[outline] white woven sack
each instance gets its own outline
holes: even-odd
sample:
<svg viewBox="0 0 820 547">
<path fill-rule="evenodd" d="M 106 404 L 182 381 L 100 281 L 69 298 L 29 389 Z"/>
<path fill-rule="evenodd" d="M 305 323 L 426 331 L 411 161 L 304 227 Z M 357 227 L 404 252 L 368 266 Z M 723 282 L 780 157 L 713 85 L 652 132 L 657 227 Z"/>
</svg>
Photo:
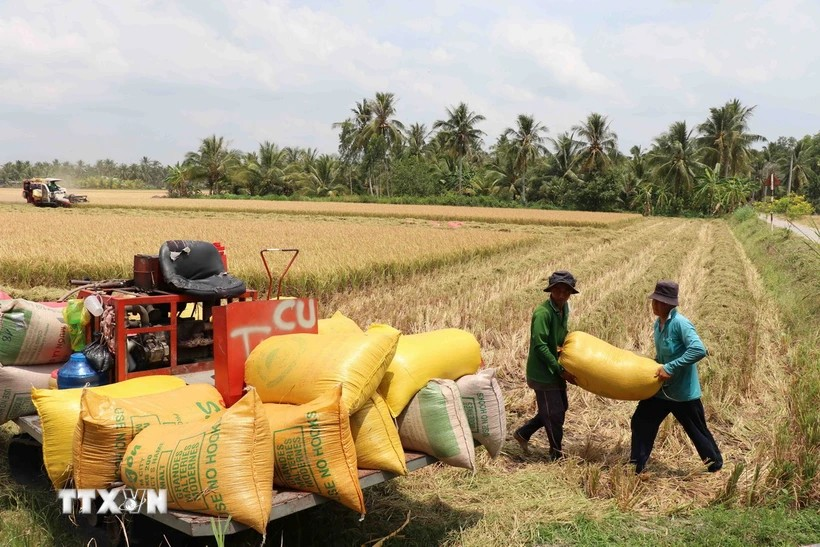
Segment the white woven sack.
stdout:
<svg viewBox="0 0 820 547">
<path fill-rule="evenodd" d="M 0 424 L 25 415 L 36 414 L 36 410 L 33 404 L 31 394 L 32 387 L 40 389 L 48 388 L 51 373 L 62 365 L 31 365 L 23 367 L 13 366 L 4 366 L 0 364 Z"/>
<path fill-rule="evenodd" d="M 481 370 L 476 374 L 463 376 L 456 381 L 473 437 L 479 443 L 486 448 L 491 457 L 496 457 L 500 452 L 506 436 L 506 418 L 504 400 L 500 385 L 495 376 L 495 368 Z"/>
<path fill-rule="evenodd" d="M 405 449 L 423 452 L 435 457 L 441 461 L 450 465 L 475 470 L 475 456 L 474 443 L 457 385 L 453 380 L 433 379 L 413 397 L 407 406 L 397 419 L 400 439 Z"/>
</svg>

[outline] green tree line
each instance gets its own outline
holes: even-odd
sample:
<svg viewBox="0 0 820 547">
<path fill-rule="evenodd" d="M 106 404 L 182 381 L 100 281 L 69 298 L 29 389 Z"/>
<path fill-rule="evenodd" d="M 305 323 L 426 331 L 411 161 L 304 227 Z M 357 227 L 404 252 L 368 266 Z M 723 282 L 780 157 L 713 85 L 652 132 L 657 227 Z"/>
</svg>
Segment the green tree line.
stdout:
<svg viewBox="0 0 820 547">
<path fill-rule="evenodd" d="M 169 168 L 158 161 L 144 156 L 138 163 L 126 164 L 119 164 L 109 159 L 99 160 L 92 165 L 81 160 L 74 163 L 55 159 L 50 162 L 40 162 L 20 161 L 8 162 L 0 166 L 0 185 L 10 185 L 28 178 L 43 177 L 51 177 L 65 179 L 78 187 L 87 188 L 165 188 Z"/>
<path fill-rule="evenodd" d="M 755 109 L 734 99 L 711 109 L 703 122 L 693 127 L 676 120 L 645 149 L 634 145 L 626 155 L 619 148 L 618 136 L 609 117 L 595 111 L 565 132 L 552 134 L 546 122 L 524 113 L 492 141 L 480 127 L 486 118 L 463 102 L 445 109 L 443 117 L 428 126 L 422 123 L 404 123 L 399 119 L 395 94 L 382 92 L 356 102 L 345 119 L 333 124 L 339 135 L 337 154 L 320 154 L 314 148 L 282 147 L 267 141 L 251 152 L 233 149 L 224 137 L 211 134 L 174 166 L 164 166 L 146 157 L 131 166 L 104 159 L 94 164 L 8 162 L 0 170 L 0 182 L 34 176 L 65 176 L 89 187 L 106 187 L 114 178 L 137 187 L 165 187 L 171 197 L 190 197 L 203 194 L 283 197 L 287 198 L 372 199 L 468 204 L 518 205 L 585 210 L 634 211 L 646 214 L 720 215 L 754 200 L 771 196 L 767 186 L 776 179 L 775 195 L 799 194 L 820 210 L 820 132 L 800 138 L 782 137 L 772 141 L 751 132 L 749 124 Z"/>
</svg>

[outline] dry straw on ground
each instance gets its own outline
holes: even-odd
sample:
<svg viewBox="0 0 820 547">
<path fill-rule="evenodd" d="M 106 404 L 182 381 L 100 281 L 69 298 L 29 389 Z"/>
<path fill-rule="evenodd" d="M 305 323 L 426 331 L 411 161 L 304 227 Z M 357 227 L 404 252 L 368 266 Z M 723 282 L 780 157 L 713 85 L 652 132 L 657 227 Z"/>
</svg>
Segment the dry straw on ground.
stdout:
<svg viewBox="0 0 820 547">
<path fill-rule="evenodd" d="M 573 297 L 572 325 L 621 346 L 651 356 L 651 315 L 647 298 L 657 278 L 670 278 L 682 281 L 682 311 L 697 325 L 712 356 L 700 365 L 708 421 L 727 459 L 725 472 L 708 475 L 679 425 L 670 418 L 662 426 L 647 475 L 636 478 L 627 463 L 629 446 L 629 420 L 636 403 L 608 400 L 571 386 L 565 441 L 570 460 L 555 464 L 545 463 L 546 443 L 539 433 L 534 439 L 538 455 L 526 459 L 514 444 L 508 445 L 506 458 L 487 463 L 480 476 L 500 467 L 509 481 L 516 482 L 519 473 L 529 473 L 533 465 L 559 470 L 554 479 L 571 492 L 580 490 L 588 497 L 619 508 L 655 514 L 708 505 L 725 491 L 729 474 L 736 464 L 746 465 L 736 489 L 754 497 L 754 471 L 757 466 L 764 477 L 771 455 L 765 449 L 776 444 L 770 422 L 785 411 L 780 403 L 785 395 L 785 360 L 771 334 L 777 315 L 762 291 L 758 279 L 724 222 L 650 219 L 602 234 L 592 230 L 546 229 L 536 246 L 476 260 L 431 275 L 421 274 L 399 284 L 358 295 L 339 294 L 323 300 L 322 309 L 328 314 L 339 308 L 364 325 L 371 321 L 385 321 L 409 333 L 455 325 L 473 331 L 481 341 L 486 365 L 498 367 L 505 390 L 511 430 L 534 411 L 533 397 L 523 381 L 531 308 L 547 296 L 540 291 L 549 272 L 559 268 L 571 269 L 579 280 L 580 295 Z M 410 476 L 401 483 L 409 496 L 424 495 L 429 477 Z M 512 513 L 506 502 L 485 506 L 485 518 L 507 519 Z M 567 499 L 540 497 L 542 515 L 562 510 Z M 535 527 L 538 519 L 513 511 L 518 526 Z M 482 536 L 472 528 L 458 542 L 479 544 Z M 519 496 L 521 491 L 511 486 L 508 495 Z"/>
</svg>

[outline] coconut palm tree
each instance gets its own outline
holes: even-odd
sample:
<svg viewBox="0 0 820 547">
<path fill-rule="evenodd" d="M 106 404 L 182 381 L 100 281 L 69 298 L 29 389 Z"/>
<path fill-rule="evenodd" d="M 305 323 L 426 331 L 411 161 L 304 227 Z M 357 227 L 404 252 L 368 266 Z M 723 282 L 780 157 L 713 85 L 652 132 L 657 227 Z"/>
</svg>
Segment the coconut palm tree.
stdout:
<svg viewBox="0 0 820 547">
<path fill-rule="evenodd" d="M 425 125 L 424 124 L 414 123 L 405 131 L 405 141 L 407 145 L 405 152 L 409 157 L 419 157 L 423 156 L 427 145 L 427 138 L 429 134 Z"/>
<path fill-rule="evenodd" d="M 750 133 L 748 124 L 755 107 L 744 107 L 738 99 L 733 99 L 721 107 L 711 108 L 709 118 L 698 126 L 699 135 L 698 142 L 701 147 L 702 162 L 708 165 L 720 164 L 722 168 L 721 176 L 725 177 L 736 176 L 750 176 L 752 165 L 750 150 L 752 143 L 766 141 L 762 136 Z"/>
<path fill-rule="evenodd" d="M 220 192 L 220 185 L 228 183 L 233 172 L 239 164 L 239 154 L 235 151 L 229 149 L 224 137 L 213 135 L 203 140 L 197 152 L 187 152 L 184 162 L 186 166 L 191 168 L 191 172 L 194 180 L 205 182 L 211 195 L 216 194 Z"/>
<path fill-rule="evenodd" d="M 696 177 L 695 172 L 706 168 L 696 158 L 696 143 L 692 136 L 694 130 L 688 129 L 685 121 L 671 123 L 669 130 L 656 138 L 648 155 L 650 168 L 655 179 L 662 185 L 667 187 L 667 194 L 675 197 L 684 202 L 689 199 L 693 190 Z"/>
<path fill-rule="evenodd" d="M 169 197 L 189 197 L 199 194 L 199 188 L 193 178 L 192 167 L 177 163 L 169 168 L 169 172 L 165 179 L 166 186 Z"/>
<path fill-rule="evenodd" d="M 251 195 L 264 195 L 268 194 L 291 195 L 292 189 L 287 172 L 286 151 L 280 148 L 273 143 L 266 141 L 261 144 L 258 152 L 247 154 L 238 175 L 237 175 Z"/>
<path fill-rule="evenodd" d="M 324 154 L 316 159 L 310 166 L 306 172 L 300 174 L 298 178 L 299 182 L 300 192 L 310 196 L 321 197 L 335 196 L 345 192 L 346 186 L 340 182 L 340 162 L 334 157 Z"/>
<path fill-rule="evenodd" d="M 534 120 L 534 116 L 520 114 L 517 119 L 517 128 L 507 128 L 502 134 L 510 141 L 517 176 L 521 181 L 521 202 L 526 204 L 526 178 L 528 163 L 547 152 L 542 134 L 548 132 L 548 128 L 540 123 Z"/>
<path fill-rule="evenodd" d="M 404 140 L 404 124 L 394 117 L 396 113 L 396 99 L 393 93 L 377 92 L 374 100 L 369 100 L 367 106 L 363 111 L 363 115 L 369 112 L 370 117 L 361 127 L 357 133 L 353 144 L 364 151 L 365 155 L 370 155 L 368 163 L 371 167 L 381 163 L 385 171 L 389 173 L 390 160 L 397 155 Z M 390 192 L 388 184 L 387 190 L 388 196 Z M 389 175 L 385 179 L 389 182 Z M 371 174 L 371 185 L 373 179 Z"/>
<path fill-rule="evenodd" d="M 575 131 L 561 133 L 556 139 L 549 138 L 548 140 L 552 147 L 548 152 L 551 159 L 550 170 L 549 168 L 550 175 L 574 184 L 581 180 L 578 171 L 581 159 L 580 153 L 582 147 L 582 143 L 575 139 Z"/>
<path fill-rule="evenodd" d="M 717 164 L 712 168 L 705 168 L 702 175 L 697 178 L 697 187 L 694 196 L 698 203 L 704 208 L 706 212 L 713 215 L 716 214 L 720 207 L 721 188 L 724 181 L 720 176 L 721 166 Z"/>
<path fill-rule="evenodd" d="M 581 169 L 585 172 L 601 172 L 607 169 L 612 163 L 611 157 L 617 150 L 617 134 L 610 129 L 610 123 L 605 116 L 594 112 L 589 115 L 584 123 L 573 127 L 572 131 L 576 132 L 582 144 L 580 161 Z"/>
<path fill-rule="evenodd" d="M 622 207 L 629 209 L 634 209 L 640 206 L 647 215 L 651 208 L 645 197 L 651 195 L 651 191 L 647 194 L 646 189 L 651 186 L 647 161 L 647 156 L 640 146 L 633 146 L 630 150 L 631 155 L 627 161 L 625 175 L 621 180 L 620 193 L 618 201 Z"/>
<path fill-rule="evenodd" d="M 465 188 L 464 193 L 471 196 L 477 196 L 500 197 L 505 191 L 503 180 L 503 174 L 497 172 L 491 169 L 488 169 L 475 175 L 471 178 L 467 187 Z"/>
<path fill-rule="evenodd" d="M 445 148 L 457 160 L 457 186 L 460 193 L 463 189 L 463 161 L 481 145 L 481 136 L 486 133 L 476 128 L 477 123 L 485 120 L 485 117 L 470 110 L 467 104 L 462 102 L 455 107 L 447 109 L 447 119 L 434 122 L 433 129 L 440 131 Z"/>
<path fill-rule="evenodd" d="M 815 176 L 812 163 L 815 163 L 811 148 L 811 137 L 807 136 L 800 140 L 796 141 L 793 147 L 789 159 L 783 158 L 783 166 L 787 174 L 788 180 L 787 185 L 787 193 L 806 187 Z"/>
</svg>

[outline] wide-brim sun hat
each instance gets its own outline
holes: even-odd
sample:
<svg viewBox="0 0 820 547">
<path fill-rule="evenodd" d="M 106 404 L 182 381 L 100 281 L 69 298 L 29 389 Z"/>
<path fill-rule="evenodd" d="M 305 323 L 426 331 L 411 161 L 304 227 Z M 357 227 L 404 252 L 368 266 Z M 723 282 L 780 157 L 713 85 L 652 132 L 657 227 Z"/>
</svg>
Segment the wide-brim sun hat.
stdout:
<svg viewBox="0 0 820 547">
<path fill-rule="evenodd" d="M 661 280 L 656 283 L 654 292 L 650 294 L 648 298 L 654 300 L 673 306 L 679 306 L 678 297 L 679 287 L 676 282 L 667 280 Z"/>
<path fill-rule="evenodd" d="M 580 292 L 575 288 L 576 282 L 575 277 L 568 271 L 556 271 L 551 274 L 548 280 L 548 285 L 544 290 L 544 292 L 551 292 L 552 288 L 559 284 L 567 285 L 572 294 L 577 294 Z"/>
</svg>

